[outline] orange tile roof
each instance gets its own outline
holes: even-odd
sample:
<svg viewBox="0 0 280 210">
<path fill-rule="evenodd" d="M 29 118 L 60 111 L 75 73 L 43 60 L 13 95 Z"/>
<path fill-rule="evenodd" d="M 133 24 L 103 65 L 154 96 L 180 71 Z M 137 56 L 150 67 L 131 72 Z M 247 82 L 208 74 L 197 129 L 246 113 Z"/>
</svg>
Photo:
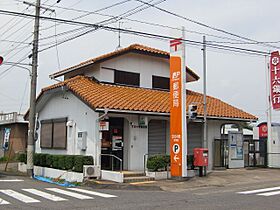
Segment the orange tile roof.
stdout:
<svg viewBox="0 0 280 210">
<path fill-rule="evenodd" d="M 54 73 L 50 75 L 50 78 L 55 78 L 63 75 L 68 72 L 73 71 L 78 68 L 105 60 L 120 55 L 131 52 L 139 52 L 151 54 L 166 57 L 164 58 L 169 58 L 169 52 L 164 51 L 154 48 L 153 48 L 138 44 L 133 44 L 129 46 L 128 47 L 117 50 L 100 56 L 95 58 L 90 59 L 81 63 L 65 69 Z M 187 70 L 197 81 L 199 78 L 199 76 L 189 68 L 187 66 Z"/>
<path fill-rule="evenodd" d="M 119 110 L 141 111 L 146 112 L 169 113 L 170 108 L 169 99 L 170 96 L 168 91 L 164 91 L 141 88 L 105 84 L 94 81 L 87 77 L 81 76 L 77 76 L 63 82 L 44 88 L 41 93 L 42 94 L 47 91 L 58 87 L 65 86 L 86 103 L 94 109 L 101 108 L 105 108 Z M 254 116 L 213 97 L 207 96 L 207 114 L 212 117 L 229 118 L 253 120 L 257 120 L 257 117 Z M 187 105 L 193 102 L 198 102 L 198 115 L 203 116 L 203 95 L 199 93 L 191 91 L 188 91 L 187 98 Z"/>
</svg>

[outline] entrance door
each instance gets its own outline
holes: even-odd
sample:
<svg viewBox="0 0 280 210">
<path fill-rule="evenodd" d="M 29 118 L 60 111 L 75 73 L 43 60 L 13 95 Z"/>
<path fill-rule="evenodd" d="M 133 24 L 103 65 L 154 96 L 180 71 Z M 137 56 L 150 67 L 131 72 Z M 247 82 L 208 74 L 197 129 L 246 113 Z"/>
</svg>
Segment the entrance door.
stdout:
<svg viewBox="0 0 280 210">
<path fill-rule="evenodd" d="M 110 118 L 109 121 L 109 131 L 103 131 L 102 134 L 102 138 L 101 159 L 101 168 L 107 170 L 122 170 L 123 165 L 121 161 L 119 160 L 123 160 L 123 133 L 124 119 L 122 118 Z"/>
<path fill-rule="evenodd" d="M 267 165 L 267 141 L 263 139 L 255 140 L 252 139 L 248 141 L 248 162 L 247 166 L 250 167 L 266 167 Z"/>
</svg>

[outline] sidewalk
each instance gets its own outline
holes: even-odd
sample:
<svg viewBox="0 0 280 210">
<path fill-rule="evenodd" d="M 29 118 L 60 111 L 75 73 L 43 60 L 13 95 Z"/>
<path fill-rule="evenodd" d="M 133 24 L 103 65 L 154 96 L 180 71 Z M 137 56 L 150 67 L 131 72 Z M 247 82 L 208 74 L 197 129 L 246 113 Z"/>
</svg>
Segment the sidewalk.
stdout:
<svg viewBox="0 0 280 210">
<path fill-rule="evenodd" d="M 89 181 L 84 185 L 96 188 L 118 189 L 141 190 L 161 190 L 173 192 L 178 192 L 187 190 L 191 190 L 204 187 L 218 186 L 222 187 L 226 186 L 237 185 L 250 184 L 262 182 L 262 183 L 274 181 L 280 181 L 280 169 L 266 169 L 262 168 L 246 169 L 238 169 L 216 170 L 211 172 L 205 177 L 196 177 L 186 180 L 182 181 L 174 180 L 165 180 L 155 181 L 140 183 L 117 183 L 106 181 Z"/>
</svg>

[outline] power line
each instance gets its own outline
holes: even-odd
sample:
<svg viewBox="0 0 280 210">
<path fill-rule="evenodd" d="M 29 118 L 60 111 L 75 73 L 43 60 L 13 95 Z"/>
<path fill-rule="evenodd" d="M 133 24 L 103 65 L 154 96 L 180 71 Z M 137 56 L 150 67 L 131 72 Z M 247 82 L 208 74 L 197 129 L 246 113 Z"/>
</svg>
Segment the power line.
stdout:
<svg viewBox="0 0 280 210">
<path fill-rule="evenodd" d="M 104 24 L 109 25 L 107 24 L 113 23 L 118 21 L 124 17 L 130 16 L 146 9 L 150 7 L 151 6 L 147 6 L 143 7 L 143 5 L 141 5 L 127 11 L 121 14 L 115 18 L 111 18 L 100 22 L 96 24 Z M 41 52 L 54 47 L 56 46 L 64 43 L 70 41 L 87 34 L 93 32 L 94 32 L 100 28 L 98 28 L 91 29 L 89 30 L 87 26 L 86 27 L 82 27 L 78 29 L 71 30 L 66 32 L 62 32 L 68 34 L 69 32 L 73 32 L 78 30 L 84 30 L 78 34 L 74 36 L 72 36 L 64 40 L 60 41 L 60 43 L 56 44 L 56 43 L 53 45 L 39 51 Z M 159 4 L 167 0 L 161 0 L 154 3 L 152 4 Z M 149 1 L 152 2 L 153 0 Z M 117 21 L 116 19 L 117 17 Z M 144 8 L 141 8 L 142 7 Z M 137 9 L 139 10 L 136 10 Z M 84 31 L 85 30 L 87 31 Z"/>
<path fill-rule="evenodd" d="M 94 14 L 102 16 L 117 18 L 118 18 L 118 16 L 110 15 L 102 13 L 95 11 L 82 10 L 80 9 L 70 8 L 59 6 L 53 6 L 56 8 L 72 11 L 84 13 Z M 122 19 L 128 20 L 128 21 L 140 23 L 150 25 L 155 26 L 172 29 L 177 30 L 182 30 L 175 27 L 172 27 L 167 25 L 156 23 L 143 21 L 129 18 L 122 17 Z M 200 32 L 192 30 L 186 30 L 186 29 L 183 31 L 190 33 L 209 36 L 213 37 L 235 41 L 239 41 L 238 39 L 230 38 L 228 37 L 215 35 L 207 33 Z M 278 42 L 260 42 L 254 44 L 267 43 L 279 43 L 280 41 L 276 41 Z M 44 30 L 49 29 L 47 28 L 43 29 L 41 30 Z M 230 45 L 230 42 L 223 42 L 225 43 L 229 43 Z M 242 41 L 239 42 L 242 43 L 243 43 Z M 244 44 L 246 44 L 246 42 L 245 41 Z M 254 43 L 250 42 L 248 43 L 252 43 L 252 44 Z M 223 43 L 222 41 L 221 43 Z"/>
<path fill-rule="evenodd" d="M 163 38 L 168 40 L 175 39 L 175 37 L 150 33 L 145 32 L 126 29 L 124 29 L 113 27 L 101 25 L 88 23 L 84 22 L 68 20 L 64 19 L 53 18 L 44 16 L 39 17 L 46 20 L 60 22 L 62 23 L 72 25 L 83 25 L 88 27 L 92 27 L 95 29 L 100 28 L 108 31 L 112 31 L 116 32 L 120 30 L 123 33 L 125 33 L 137 35 L 141 36 L 142 35 L 152 37 L 156 37 Z M 220 47 L 225 49 L 229 49 L 243 51 L 251 53 L 255 53 L 261 55 L 269 55 L 269 53 L 264 51 L 249 49 L 247 48 L 235 47 L 224 45 L 215 44 L 207 43 L 207 46 L 212 47 Z M 30 18 L 35 16 L 33 15 L 25 14 L 21 14 L 21 13 L 3 10 L 0 10 L 0 14 L 12 15 L 29 17 Z M 185 39 L 181 41 L 184 41 L 190 43 L 203 45 L 203 43 L 199 41 L 189 40 L 190 39 Z"/>
<path fill-rule="evenodd" d="M 139 6 L 138 6 L 132 9 L 128 10 L 125 12 L 119 15 L 112 18 L 112 16 L 110 19 L 104 20 L 96 24 L 103 24 L 105 23 L 110 24 L 106 22 L 116 19 L 122 19 L 124 15 L 129 16 L 130 16 L 138 12 L 142 11 L 143 10 L 133 11 L 139 8 L 143 7 L 143 5 Z M 56 35 L 62 35 L 67 34 L 78 31 L 83 30 L 88 28 L 86 27 L 81 27 L 81 28 L 69 30 L 61 33 Z M 114 6 L 120 5 L 120 3 L 124 3 L 128 1 L 129 0 L 126 0 L 113 5 L 102 8 L 97 10 L 93 12 L 89 12 L 88 14 L 91 14 L 97 11 L 101 11 L 106 9 L 111 8 Z M 153 4 L 159 4 L 167 0 L 161 0 L 155 3 Z M 47 37 L 41 38 L 41 40 L 51 38 L 54 36 L 49 36 Z M 74 18 L 70 20 L 74 20 L 79 18 Z M 149 6 L 144 8 L 142 9 L 145 9 L 147 8 L 151 6 Z M 150 0 L 151 3 L 154 0 Z M 131 12 L 128 14 L 126 13 Z M 83 33 L 85 32 L 80 32 Z"/>
<path fill-rule="evenodd" d="M 208 25 L 204 23 L 200 22 L 194 20 L 183 16 L 170 11 L 164 9 L 160 7 L 153 5 L 150 4 L 150 3 L 140 0 L 135 0 L 137 1 L 151 6 L 161 11 L 171 15 L 185 20 L 196 24 L 213 30 L 230 35 L 235 37 L 249 41 L 258 43 L 258 41 L 252 39 L 239 35 L 235 34 L 231 32 Z M 279 48 L 278 46 L 274 46 L 269 44 L 264 44 L 264 46 L 266 46 L 274 48 Z"/>
<path fill-rule="evenodd" d="M 117 6 L 121 5 L 130 1 L 133 1 L 131 0 L 123 0 L 125 1 L 118 2 L 109 6 L 104 7 L 99 9 L 92 12 L 88 12 L 88 13 L 77 17 L 70 20 L 76 20 L 87 16 L 96 13 L 94 12 L 98 12 L 106 10 L 114 7 Z M 53 27 L 53 26 L 43 29 L 41 29 L 41 31 L 49 29 Z M 54 6 L 52 7 L 61 8 L 58 6 Z M 47 5 L 45 6 L 49 6 L 51 5 Z"/>
<path fill-rule="evenodd" d="M 0 42 L 4 42 L 13 43 L 26 45 L 30 45 L 33 43 L 23 42 L 10 40 L 4 39 L 0 39 Z"/>
</svg>

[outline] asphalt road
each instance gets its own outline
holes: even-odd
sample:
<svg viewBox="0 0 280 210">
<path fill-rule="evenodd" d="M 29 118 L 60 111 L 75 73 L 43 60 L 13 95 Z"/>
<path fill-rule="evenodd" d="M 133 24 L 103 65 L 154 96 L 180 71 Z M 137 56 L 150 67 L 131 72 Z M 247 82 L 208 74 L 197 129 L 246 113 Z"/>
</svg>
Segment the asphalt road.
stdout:
<svg viewBox="0 0 280 210">
<path fill-rule="evenodd" d="M 123 209 L 121 210 L 130 209 L 199 209 L 280 209 L 280 192 L 277 194 L 280 189 L 280 182 L 269 182 L 261 183 L 226 186 L 206 187 L 182 190 L 179 192 L 155 191 L 137 190 L 117 190 L 95 189 L 87 187 L 77 187 L 87 191 L 79 192 L 55 185 L 37 181 L 25 177 L 11 176 L 0 176 L 0 209 L 24 209 L 28 210 L 37 209 Z M 259 191 L 247 192 L 245 191 L 258 190 Z M 241 195 L 237 192 L 246 192 Z M 273 189 L 266 189 L 273 187 Z M 257 195 L 264 193 L 264 195 Z"/>
</svg>

